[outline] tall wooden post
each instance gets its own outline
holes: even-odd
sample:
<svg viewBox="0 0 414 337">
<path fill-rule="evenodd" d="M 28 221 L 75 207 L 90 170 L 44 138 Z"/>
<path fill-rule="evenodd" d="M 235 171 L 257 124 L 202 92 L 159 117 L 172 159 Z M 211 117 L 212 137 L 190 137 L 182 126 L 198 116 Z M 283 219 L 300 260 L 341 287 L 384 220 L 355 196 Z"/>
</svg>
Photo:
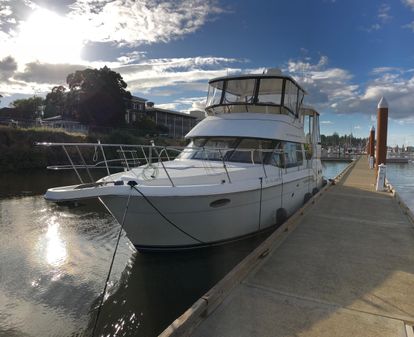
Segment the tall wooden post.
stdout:
<svg viewBox="0 0 414 337">
<path fill-rule="evenodd" d="M 370 130 L 369 142 L 368 155 L 370 156 L 374 156 L 375 158 L 375 129 L 373 125 Z"/>
<path fill-rule="evenodd" d="M 380 164 L 386 164 L 387 144 L 387 135 L 388 113 L 388 104 L 385 98 L 383 96 L 378 104 L 377 117 L 377 133 L 376 156 L 376 167 L 377 171 Z"/>
</svg>

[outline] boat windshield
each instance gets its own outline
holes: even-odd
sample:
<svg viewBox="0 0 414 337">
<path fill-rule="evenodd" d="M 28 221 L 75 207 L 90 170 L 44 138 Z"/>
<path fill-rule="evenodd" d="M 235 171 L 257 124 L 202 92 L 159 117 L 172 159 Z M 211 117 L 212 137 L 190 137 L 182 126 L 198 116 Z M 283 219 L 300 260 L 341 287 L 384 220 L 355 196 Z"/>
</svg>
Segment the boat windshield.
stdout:
<svg viewBox="0 0 414 337">
<path fill-rule="evenodd" d="M 268 163 L 275 149 L 281 141 L 266 139 L 231 137 L 197 137 L 192 140 L 190 144 L 186 147 L 178 157 L 178 159 L 192 159 L 205 160 L 234 162 L 249 163 Z"/>
<path fill-rule="evenodd" d="M 246 77 L 223 79 L 210 82 L 206 107 L 206 111 L 210 114 L 214 114 L 214 112 L 224 113 L 239 112 L 263 112 L 263 108 L 257 108 L 261 106 L 266 106 L 265 113 L 290 114 L 297 116 L 304 96 L 304 91 L 292 80 L 288 77 L 278 77 Z"/>
</svg>

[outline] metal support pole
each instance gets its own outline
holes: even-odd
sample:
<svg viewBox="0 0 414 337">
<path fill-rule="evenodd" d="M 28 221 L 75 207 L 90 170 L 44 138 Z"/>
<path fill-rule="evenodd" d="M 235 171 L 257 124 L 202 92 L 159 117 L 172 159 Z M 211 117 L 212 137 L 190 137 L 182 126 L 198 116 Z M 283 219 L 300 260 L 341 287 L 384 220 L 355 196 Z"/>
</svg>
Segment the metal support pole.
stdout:
<svg viewBox="0 0 414 337">
<path fill-rule="evenodd" d="M 129 171 L 130 169 L 129 164 L 124 151 L 122 145 L 120 145 L 120 149 L 126 164 L 127 170 Z"/>
<path fill-rule="evenodd" d="M 220 155 L 222 160 L 224 169 L 225 169 L 226 174 L 228 178 L 229 183 L 231 183 L 231 181 L 226 165 L 224 158 L 224 156 L 222 154 L 220 149 L 218 149 Z"/>
<path fill-rule="evenodd" d="M 73 168 L 81 183 L 83 184 L 84 182 L 82 178 L 76 168 L 68 152 L 67 151 L 65 146 L 63 144 L 62 147 L 67 156 L 68 159 Z"/>
<path fill-rule="evenodd" d="M 103 147 L 98 139 L 98 144 L 101 150 L 105 164 L 107 171 L 108 175 L 110 175 L 110 172 L 106 158 Z"/>
<path fill-rule="evenodd" d="M 94 183 L 94 180 L 87 165 L 81 152 L 78 145 L 76 145 L 76 148 L 79 155 L 83 164 L 85 167 L 87 171 L 87 173 L 92 183 L 93 181 Z"/>
</svg>

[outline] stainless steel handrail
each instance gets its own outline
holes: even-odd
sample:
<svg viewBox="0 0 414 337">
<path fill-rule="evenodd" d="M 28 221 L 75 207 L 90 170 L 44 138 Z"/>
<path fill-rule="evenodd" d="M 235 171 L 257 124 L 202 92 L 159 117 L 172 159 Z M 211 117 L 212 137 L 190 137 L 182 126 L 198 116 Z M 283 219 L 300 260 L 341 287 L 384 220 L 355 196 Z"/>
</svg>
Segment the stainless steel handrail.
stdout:
<svg viewBox="0 0 414 337">
<path fill-rule="evenodd" d="M 267 179 L 267 174 L 264 159 L 264 153 L 279 154 L 284 154 L 284 151 L 280 149 L 255 149 L 233 148 L 181 147 L 146 145 L 114 144 L 104 144 L 99 142 L 97 143 L 54 143 L 44 142 L 36 143 L 36 145 L 50 147 L 62 147 L 69 161 L 70 165 L 62 165 L 48 166 L 49 169 L 60 170 L 73 169 L 78 177 L 81 183 L 84 183 L 82 177 L 78 171 L 85 168 L 92 183 L 93 179 L 89 169 L 105 169 L 109 176 L 111 173 L 111 169 L 121 170 L 125 168 L 131 172 L 131 162 L 135 167 L 137 159 L 140 166 L 148 165 L 152 165 L 154 153 L 158 162 L 163 169 L 172 187 L 176 186 L 171 176 L 168 171 L 168 167 L 164 163 L 165 159 L 170 162 L 171 158 L 168 151 L 177 153 L 177 157 L 185 149 L 191 151 L 201 151 L 204 153 L 199 160 L 206 162 L 221 162 L 229 183 L 232 182 L 228 166 L 229 161 L 225 159 L 227 152 L 251 152 L 251 164 L 256 165 L 261 165 L 263 170 L 264 175 Z M 94 165 L 88 165 L 80 149 L 88 147 L 95 149 L 93 157 Z M 117 149 L 117 153 L 121 154 L 122 158 L 113 159 L 109 159 L 105 150 L 110 148 Z M 75 163 L 68 151 L 69 147 L 74 147 L 81 160 L 81 164 Z M 261 161 L 256 163 L 253 158 L 255 152 L 261 153 Z M 103 157 L 102 161 L 96 162 L 98 147 Z M 141 150 L 143 157 L 134 156 Z M 216 153 L 220 156 L 209 156 L 209 153 Z M 202 166 L 206 170 L 212 167 Z M 146 164 L 140 165 L 141 159 Z M 127 157 L 128 152 L 132 158 Z M 117 163 L 120 163 L 118 167 Z"/>
</svg>

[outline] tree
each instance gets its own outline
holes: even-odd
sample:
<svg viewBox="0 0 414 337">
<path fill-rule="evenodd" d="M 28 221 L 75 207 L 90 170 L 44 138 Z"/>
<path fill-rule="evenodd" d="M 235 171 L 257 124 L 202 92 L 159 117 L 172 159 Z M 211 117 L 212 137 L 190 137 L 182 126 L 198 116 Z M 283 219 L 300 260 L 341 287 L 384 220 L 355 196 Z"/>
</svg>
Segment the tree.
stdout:
<svg viewBox="0 0 414 337">
<path fill-rule="evenodd" d="M 127 85 L 123 80 L 120 74 L 111 70 L 106 66 L 100 69 L 87 69 L 67 75 L 67 83 L 69 86 L 70 92 L 67 97 L 68 101 L 68 107 L 72 112 L 81 122 L 95 125 L 110 126 L 115 126 L 120 124 L 124 121 L 125 111 L 125 98 L 131 98 L 130 92 L 126 90 Z"/>
<path fill-rule="evenodd" d="M 59 115 L 64 117 L 66 109 L 66 88 L 62 86 L 53 87 L 51 92 L 46 95 L 45 104 L 44 117 L 51 117 Z"/>
<path fill-rule="evenodd" d="M 16 118 L 29 119 L 34 119 L 38 116 L 40 107 L 45 104 L 44 103 L 44 99 L 42 97 L 34 96 L 29 98 L 23 99 L 18 99 L 12 102 L 10 105 L 16 109 Z"/>
</svg>

